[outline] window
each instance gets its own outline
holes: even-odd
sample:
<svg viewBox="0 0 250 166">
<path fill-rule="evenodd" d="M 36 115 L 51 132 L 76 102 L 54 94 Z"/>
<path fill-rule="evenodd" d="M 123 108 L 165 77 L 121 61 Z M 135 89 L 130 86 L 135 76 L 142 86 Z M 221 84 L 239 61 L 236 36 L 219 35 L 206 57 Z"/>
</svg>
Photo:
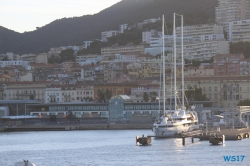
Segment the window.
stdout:
<svg viewBox="0 0 250 166">
<path fill-rule="evenodd" d="M 217 91 L 217 87 L 214 87 L 214 91 Z"/>
</svg>

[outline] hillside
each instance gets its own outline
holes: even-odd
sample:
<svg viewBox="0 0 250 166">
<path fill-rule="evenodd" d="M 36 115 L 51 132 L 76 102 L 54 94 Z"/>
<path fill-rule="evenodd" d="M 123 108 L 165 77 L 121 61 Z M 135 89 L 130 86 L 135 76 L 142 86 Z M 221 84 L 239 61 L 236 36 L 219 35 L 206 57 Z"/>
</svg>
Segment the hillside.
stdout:
<svg viewBox="0 0 250 166">
<path fill-rule="evenodd" d="M 88 15 L 80 17 L 58 19 L 32 32 L 20 33 L 12 31 L 0 26 L 0 53 L 12 52 L 21 54 L 24 53 L 31 53 L 48 52 L 49 48 L 70 45 L 82 45 L 82 41 L 85 40 L 100 39 L 102 31 L 117 29 L 120 24 L 128 23 L 130 24 L 140 22 L 146 19 L 159 17 L 164 14 L 168 22 L 172 22 L 173 13 L 175 12 L 180 14 L 184 14 L 185 25 L 199 24 L 202 23 L 213 22 L 214 18 L 214 12 L 217 5 L 217 0 L 124 0 L 94 15 Z"/>
</svg>

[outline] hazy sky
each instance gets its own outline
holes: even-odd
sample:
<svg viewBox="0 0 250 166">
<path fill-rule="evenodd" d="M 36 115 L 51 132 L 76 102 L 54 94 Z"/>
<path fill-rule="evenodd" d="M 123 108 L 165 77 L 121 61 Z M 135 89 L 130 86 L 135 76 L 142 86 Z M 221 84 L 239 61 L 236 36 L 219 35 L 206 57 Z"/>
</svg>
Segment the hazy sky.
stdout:
<svg viewBox="0 0 250 166">
<path fill-rule="evenodd" d="M 81 16 L 89 14 L 94 14 L 99 12 L 104 9 L 109 7 L 122 0 L 0 0 L 0 26 L 19 32 L 32 31 L 36 29 L 36 27 L 41 27 L 57 19 L 68 17 Z"/>
</svg>

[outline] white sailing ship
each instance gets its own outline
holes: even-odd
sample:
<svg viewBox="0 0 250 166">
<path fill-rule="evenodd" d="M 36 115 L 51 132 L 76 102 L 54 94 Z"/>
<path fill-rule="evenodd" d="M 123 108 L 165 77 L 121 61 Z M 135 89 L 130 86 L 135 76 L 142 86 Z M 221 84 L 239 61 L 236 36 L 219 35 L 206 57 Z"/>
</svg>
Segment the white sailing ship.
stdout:
<svg viewBox="0 0 250 166">
<path fill-rule="evenodd" d="M 175 18 L 176 14 L 174 13 L 173 33 L 174 45 L 174 90 L 173 88 L 174 94 L 174 110 L 166 110 L 165 107 L 165 103 L 166 99 L 165 94 L 165 66 L 164 39 L 164 15 L 163 18 L 162 34 L 163 42 L 163 51 L 162 55 L 163 67 L 163 111 L 162 115 L 158 116 L 155 121 L 153 125 L 153 131 L 155 135 L 155 136 L 174 137 L 174 135 L 179 133 L 182 132 L 190 131 L 198 128 L 198 118 L 197 114 L 194 110 L 194 106 L 191 107 L 192 110 L 188 110 L 185 108 L 184 101 L 184 68 L 183 47 L 183 15 L 178 15 L 181 16 L 181 22 L 182 34 L 181 36 L 182 58 L 181 62 L 182 66 L 182 84 L 181 88 L 182 92 L 182 102 L 181 106 L 178 107 L 177 100 L 178 94 L 176 86 L 176 45 Z"/>
</svg>

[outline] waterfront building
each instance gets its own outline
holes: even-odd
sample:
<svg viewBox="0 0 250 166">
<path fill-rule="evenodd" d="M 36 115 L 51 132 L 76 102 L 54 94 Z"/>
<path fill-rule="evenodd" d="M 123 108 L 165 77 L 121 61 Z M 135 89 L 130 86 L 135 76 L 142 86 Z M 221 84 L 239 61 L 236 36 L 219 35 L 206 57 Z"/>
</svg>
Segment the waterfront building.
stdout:
<svg viewBox="0 0 250 166">
<path fill-rule="evenodd" d="M 48 86 L 45 90 L 45 103 L 56 103 L 75 102 L 88 102 L 93 100 L 94 96 L 94 86 L 90 86 L 77 84 L 78 85 L 52 85 Z"/>
<path fill-rule="evenodd" d="M 222 24 L 226 22 L 236 21 L 239 20 L 250 19 L 250 0 L 218 0 L 218 7 L 215 8 L 215 19 L 217 23 Z"/>
<path fill-rule="evenodd" d="M 44 93 L 46 86 L 49 82 L 44 81 L 41 81 L 37 82 L 9 82 L 3 85 L 5 85 L 4 91 L 3 89 L 4 100 L 22 100 L 26 99 L 33 100 L 37 100 L 39 101 L 44 102 Z"/>
<path fill-rule="evenodd" d="M 212 107 L 229 108 L 234 107 L 242 100 L 250 99 L 250 76 L 248 75 L 231 75 L 229 76 L 202 76 L 204 77 L 191 76 L 185 77 L 185 88 L 187 89 L 191 88 L 195 89 L 195 87 L 197 88 L 201 88 L 202 90 L 202 94 L 205 94 L 207 98 L 211 101 L 212 101 Z M 182 80 L 178 79 L 178 84 L 177 89 L 181 89 L 181 81 Z M 169 88 L 170 88 L 170 82 L 165 85 Z"/>
</svg>

